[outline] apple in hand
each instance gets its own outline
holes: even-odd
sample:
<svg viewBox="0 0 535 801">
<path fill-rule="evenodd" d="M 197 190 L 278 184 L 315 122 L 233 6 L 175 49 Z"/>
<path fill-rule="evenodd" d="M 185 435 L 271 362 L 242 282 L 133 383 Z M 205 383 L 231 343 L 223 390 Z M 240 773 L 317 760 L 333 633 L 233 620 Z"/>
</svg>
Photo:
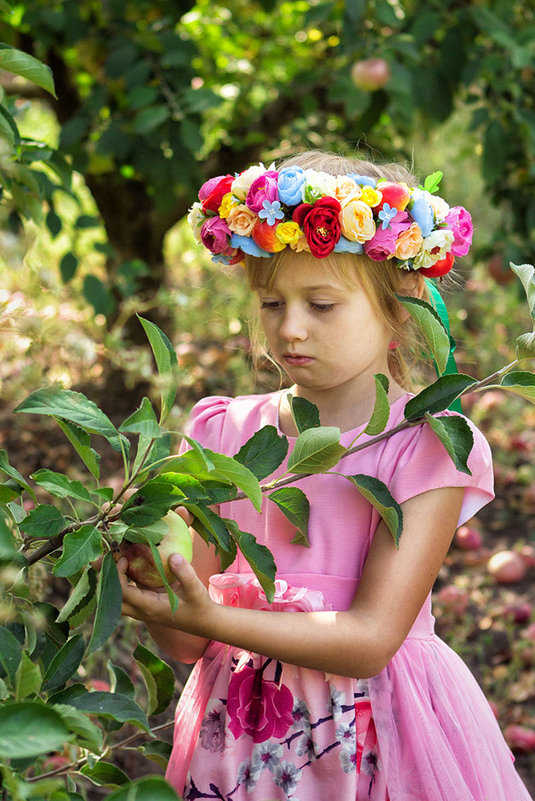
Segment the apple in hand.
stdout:
<svg viewBox="0 0 535 801">
<path fill-rule="evenodd" d="M 192 562 L 192 537 L 188 526 L 182 517 L 174 511 L 169 511 L 162 521 L 167 527 L 167 531 L 157 546 L 166 578 L 170 583 L 174 581 L 175 577 L 168 564 L 169 557 L 174 553 L 180 553 L 188 562 Z M 143 543 L 129 542 L 124 539 L 120 546 L 121 555 L 127 558 L 128 563 L 126 574 L 133 581 L 141 586 L 154 589 L 162 586 L 162 580 L 154 561 L 150 547 Z"/>
</svg>

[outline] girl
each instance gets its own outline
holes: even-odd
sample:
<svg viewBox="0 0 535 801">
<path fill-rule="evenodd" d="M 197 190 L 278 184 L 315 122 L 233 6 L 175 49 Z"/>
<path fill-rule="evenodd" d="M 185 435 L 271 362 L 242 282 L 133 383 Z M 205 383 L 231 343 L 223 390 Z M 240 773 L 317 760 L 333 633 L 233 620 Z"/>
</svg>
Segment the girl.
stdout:
<svg viewBox="0 0 535 801">
<path fill-rule="evenodd" d="M 340 475 L 314 475 L 299 482 L 310 501 L 309 549 L 291 542 L 296 532 L 274 503 L 265 503 L 260 515 L 244 500 L 224 504 L 221 512 L 272 550 L 277 566 L 276 598 L 270 605 L 241 553 L 224 573 L 213 551 L 193 530 L 194 556 L 192 567 L 176 556 L 171 559 L 181 603 L 172 615 L 166 596 L 127 583 L 124 560 L 119 561 L 125 614 L 146 622 L 155 641 L 174 659 L 197 663 L 178 704 L 174 744 L 166 778 L 185 799 L 331 801 L 530 801 L 490 707 L 461 659 L 434 635 L 429 593 L 457 528 L 493 497 L 491 458 L 486 441 L 475 427 L 469 475 L 458 470 L 426 423 L 400 432 L 339 462 L 338 472 L 373 475 L 385 482 L 403 510 L 404 524 L 399 550 L 374 508 Z M 389 377 L 390 428 L 403 419 L 404 406 L 411 397 L 403 352 L 421 352 L 411 335 L 407 315 L 395 295 L 426 296 L 425 277 L 445 275 L 457 255 L 465 255 L 472 239 L 469 213 L 420 188 L 405 170 L 313 151 L 287 161 L 277 169 L 257 165 L 238 175 L 214 178 L 203 186 L 189 218 L 195 232 L 220 262 L 244 261 L 250 286 L 259 302 L 261 321 L 271 356 L 288 376 L 292 394 L 317 404 L 322 425 L 339 426 L 346 446 L 365 428 L 374 405 L 376 372 Z M 187 433 L 211 449 L 232 455 L 264 424 L 276 426 L 292 442 L 297 433 L 285 390 L 264 395 L 200 400 L 192 412 Z"/>
</svg>

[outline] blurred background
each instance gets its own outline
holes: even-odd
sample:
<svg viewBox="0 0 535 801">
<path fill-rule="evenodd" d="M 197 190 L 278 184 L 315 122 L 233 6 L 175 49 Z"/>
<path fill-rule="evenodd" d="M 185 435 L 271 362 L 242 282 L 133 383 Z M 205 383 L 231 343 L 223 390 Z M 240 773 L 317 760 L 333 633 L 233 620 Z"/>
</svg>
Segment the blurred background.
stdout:
<svg viewBox="0 0 535 801">
<path fill-rule="evenodd" d="M 54 383 L 86 393 L 118 423 L 134 410 L 145 393 L 158 395 L 150 352 L 136 312 L 156 322 L 173 341 L 181 370 L 172 426 L 179 429 L 193 402 L 204 395 L 249 393 L 279 386 L 267 367 L 252 375 L 248 326 L 249 298 L 238 268 L 220 268 L 195 244 L 184 219 L 201 184 L 207 179 L 311 147 L 406 163 L 422 181 L 431 171 L 444 170 L 440 193 L 452 205 L 464 205 L 472 212 L 475 228 L 474 247 L 458 266 L 458 281 L 446 294 L 460 369 L 480 379 L 514 359 L 515 338 L 532 327 L 523 289 L 507 265 L 534 262 L 535 224 L 535 10 L 531 0 L 233 0 L 220 4 L 211 0 L 62 0 L 0 1 L 0 39 L 51 67 L 56 96 L 20 75 L 0 70 L 0 444 L 24 476 L 43 466 L 84 476 L 68 444 L 47 420 L 12 415 L 12 408 L 34 389 Z M 468 662 L 492 702 L 530 791 L 535 794 L 535 590 L 535 462 L 534 406 L 519 398 L 491 390 L 466 399 L 465 410 L 487 435 L 494 452 L 497 500 L 454 543 L 436 586 L 438 630 Z M 490 556 L 505 552 L 520 554 L 524 568 L 505 582 L 487 569 Z M 102 469 L 111 484 L 121 467 L 112 452 Z M 133 623 L 124 631 L 125 654 L 140 632 Z"/>
</svg>

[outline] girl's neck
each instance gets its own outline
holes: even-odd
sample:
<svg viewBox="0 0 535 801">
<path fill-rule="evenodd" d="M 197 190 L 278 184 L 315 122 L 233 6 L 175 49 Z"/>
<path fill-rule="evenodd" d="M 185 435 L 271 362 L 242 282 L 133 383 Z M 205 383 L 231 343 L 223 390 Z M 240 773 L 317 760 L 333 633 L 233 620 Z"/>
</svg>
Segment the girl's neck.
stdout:
<svg viewBox="0 0 535 801">
<path fill-rule="evenodd" d="M 373 411 L 375 400 L 375 390 L 373 385 L 371 391 L 354 397 L 349 393 L 343 394 L 326 390 L 319 392 L 311 392 L 304 388 L 295 385 L 282 392 L 279 403 L 279 426 L 281 431 L 288 436 L 294 436 L 298 434 L 292 414 L 288 394 L 298 397 L 303 397 L 315 404 L 318 408 L 322 426 L 337 426 L 342 432 L 352 430 L 368 422 Z M 407 394 L 406 390 L 391 380 L 388 396 L 390 404 Z"/>
</svg>

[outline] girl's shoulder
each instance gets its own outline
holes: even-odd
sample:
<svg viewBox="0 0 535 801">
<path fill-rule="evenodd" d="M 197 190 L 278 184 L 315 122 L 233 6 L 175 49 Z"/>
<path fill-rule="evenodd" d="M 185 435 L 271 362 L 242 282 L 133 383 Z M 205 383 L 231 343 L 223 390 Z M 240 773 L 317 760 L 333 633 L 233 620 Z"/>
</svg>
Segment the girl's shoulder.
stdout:
<svg viewBox="0 0 535 801">
<path fill-rule="evenodd" d="M 471 435 L 465 440 L 466 450 L 466 465 L 456 464 L 443 443 L 427 422 L 401 430 L 387 440 L 381 456 L 381 477 L 389 487 L 399 503 L 428 490 L 444 487 L 464 487 L 466 491 L 463 506 L 463 522 L 494 497 L 492 455 L 487 439 L 477 426 L 465 415 L 448 410 L 440 413 L 437 418 L 460 418 L 466 422 Z M 403 407 L 397 410 L 399 418 L 391 420 L 389 425 L 393 427 L 403 419 Z M 454 429 L 452 436 L 456 436 Z"/>
<path fill-rule="evenodd" d="M 201 442 L 204 446 L 216 451 L 221 449 L 226 450 L 225 445 L 232 445 L 226 440 L 239 438 L 245 441 L 264 425 L 269 423 L 276 426 L 278 421 L 278 409 L 279 393 L 270 393 L 261 395 L 246 395 L 234 397 L 224 396 L 214 396 L 206 397 L 198 401 L 191 410 L 185 432 L 191 437 Z"/>
</svg>

